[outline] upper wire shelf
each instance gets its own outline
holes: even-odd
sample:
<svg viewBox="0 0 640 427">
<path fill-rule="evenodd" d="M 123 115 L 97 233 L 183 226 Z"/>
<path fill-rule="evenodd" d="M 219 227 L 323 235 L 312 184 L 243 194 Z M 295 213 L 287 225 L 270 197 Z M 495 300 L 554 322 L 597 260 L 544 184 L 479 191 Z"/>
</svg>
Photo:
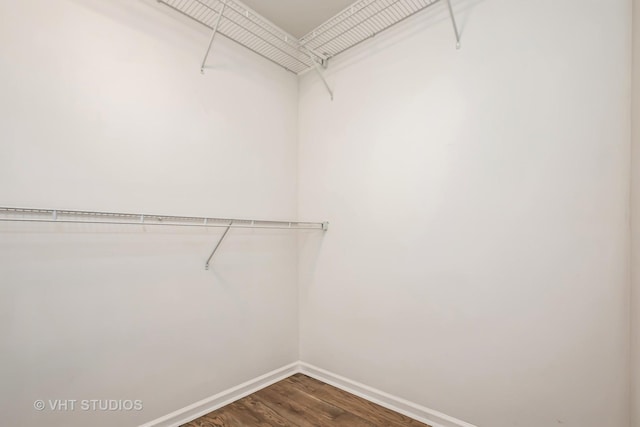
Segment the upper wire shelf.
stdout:
<svg viewBox="0 0 640 427">
<path fill-rule="evenodd" d="M 335 56 L 415 14 L 438 2 L 440 0 L 359 0 L 318 27 L 300 39 L 300 45 L 312 49 L 329 57 Z"/>
<path fill-rule="evenodd" d="M 312 59 L 300 49 L 298 39 L 283 30 L 242 3 L 236 0 L 228 0 L 224 3 L 220 0 L 157 0 L 160 2 L 189 17 L 228 38 L 244 46 L 290 71 L 297 74 L 313 66 Z M 219 24 L 216 29 L 218 16 L 221 9 L 223 12 Z"/>
<path fill-rule="evenodd" d="M 320 72 L 319 64 L 326 67 L 329 59 L 370 38 L 436 3 L 441 0 L 358 0 L 354 3 L 300 39 L 289 34 L 238 0 L 157 0 L 160 2 L 213 30 L 212 42 L 214 34 L 219 33 L 294 73 L 299 74 L 315 67 Z M 444 0 L 447 4 L 453 22 L 458 48 L 460 41 L 460 36 L 455 20 L 450 0 Z M 333 95 L 325 80 L 328 90 Z"/>
</svg>

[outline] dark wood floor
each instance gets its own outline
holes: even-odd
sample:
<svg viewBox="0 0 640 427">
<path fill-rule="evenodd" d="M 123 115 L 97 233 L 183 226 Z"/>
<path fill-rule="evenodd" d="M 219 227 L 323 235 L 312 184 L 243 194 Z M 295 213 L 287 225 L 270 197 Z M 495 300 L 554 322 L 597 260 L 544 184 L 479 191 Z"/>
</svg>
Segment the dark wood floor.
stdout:
<svg viewBox="0 0 640 427">
<path fill-rule="evenodd" d="M 419 427 L 428 427 L 427 425 L 326 384 L 301 374 L 297 374 L 191 422 L 182 427 L 213 427 L 284 426 L 317 427 L 332 426 L 355 427 L 399 427 L 404 426 Z"/>
</svg>

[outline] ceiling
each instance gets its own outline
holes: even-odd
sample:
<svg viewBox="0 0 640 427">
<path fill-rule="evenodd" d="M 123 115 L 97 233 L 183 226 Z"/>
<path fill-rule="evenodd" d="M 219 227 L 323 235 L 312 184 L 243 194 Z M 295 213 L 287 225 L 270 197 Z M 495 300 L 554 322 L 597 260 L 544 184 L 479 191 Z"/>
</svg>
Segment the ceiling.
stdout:
<svg viewBox="0 0 640 427">
<path fill-rule="evenodd" d="M 300 38 L 344 9 L 352 4 L 356 0 L 240 0 L 245 4 L 292 35 Z"/>
</svg>

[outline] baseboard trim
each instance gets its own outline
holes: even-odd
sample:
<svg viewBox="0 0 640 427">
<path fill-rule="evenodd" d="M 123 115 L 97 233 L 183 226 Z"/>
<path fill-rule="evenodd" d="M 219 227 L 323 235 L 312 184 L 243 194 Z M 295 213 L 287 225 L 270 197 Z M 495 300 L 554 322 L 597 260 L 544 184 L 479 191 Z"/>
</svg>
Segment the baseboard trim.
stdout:
<svg viewBox="0 0 640 427">
<path fill-rule="evenodd" d="M 144 424 L 139 427 L 177 427 L 187 423 L 260 390 L 286 378 L 300 371 L 300 365 L 298 361 L 248 381 L 237 386 L 221 392 L 205 399 Z"/>
<path fill-rule="evenodd" d="M 304 362 L 294 362 L 205 399 L 144 424 L 139 427 L 178 427 L 271 385 L 297 373 L 301 373 L 387 408 L 434 427 L 478 427 L 474 425 L 457 419 L 437 411 L 425 407 L 349 379 Z"/>
<path fill-rule="evenodd" d="M 476 427 L 475 425 L 462 421 L 437 411 L 425 407 L 395 396 L 322 369 L 304 362 L 299 362 L 300 372 L 318 380 L 331 385 L 397 412 L 416 420 L 430 425 L 434 427 Z"/>
</svg>

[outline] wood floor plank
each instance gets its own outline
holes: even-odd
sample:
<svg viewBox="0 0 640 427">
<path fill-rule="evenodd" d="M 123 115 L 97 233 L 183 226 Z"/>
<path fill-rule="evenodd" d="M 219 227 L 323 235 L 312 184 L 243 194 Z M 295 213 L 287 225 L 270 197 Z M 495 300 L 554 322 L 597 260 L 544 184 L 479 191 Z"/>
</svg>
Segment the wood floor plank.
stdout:
<svg viewBox="0 0 640 427">
<path fill-rule="evenodd" d="M 233 403 L 218 410 L 204 416 L 203 418 L 210 423 L 215 427 L 245 427 L 252 424 L 246 424 L 242 419 L 239 415 L 235 409 L 234 403 Z"/>
<path fill-rule="evenodd" d="M 300 390 L 306 390 L 319 399 L 373 422 L 378 426 L 393 427 L 401 427 L 405 426 L 416 427 L 430 427 L 425 424 L 412 419 L 395 411 L 390 410 L 379 405 L 337 388 L 314 379 L 303 374 L 297 374 L 283 381 Z"/>
<path fill-rule="evenodd" d="M 297 425 L 303 427 L 333 426 L 342 427 L 377 427 L 361 418 L 317 399 L 297 393 L 289 393 L 287 397 L 273 390 L 269 390 L 261 397 L 268 400 L 270 405 L 274 405 L 281 411 L 281 414 Z"/>
<path fill-rule="evenodd" d="M 259 391 L 254 396 L 259 399 L 266 405 L 270 407 L 279 414 L 298 426 L 305 427 L 327 425 L 344 411 L 314 399 L 309 399 L 306 395 L 295 390 L 283 393 L 278 389 L 277 384 Z"/>
<path fill-rule="evenodd" d="M 296 384 L 297 387 L 304 390 L 309 394 L 314 395 L 314 393 L 326 384 L 313 378 L 300 373 L 297 373 L 283 380 L 292 383 Z"/>
<path fill-rule="evenodd" d="M 280 415 L 262 402 L 250 395 L 237 402 L 244 405 L 265 423 L 270 426 L 287 427 L 295 426 L 289 421 Z"/>
<path fill-rule="evenodd" d="M 262 412 L 254 410 L 252 406 L 243 404 L 246 398 L 228 405 L 227 407 L 232 414 L 234 419 L 238 421 L 243 426 L 248 426 L 265 427 L 276 426 L 279 424 L 272 424 L 271 420 L 264 417 Z M 284 425 L 287 425 L 286 420 Z M 280 418 L 278 417 L 273 420 Z"/>
<path fill-rule="evenodd" d="M 278 390 L 280 393 L 290 399 L 300 402 L 302 406 L 310 410 L 317 411 L 325 416 L 330 422 L 328 425 L 335 426 L 374 427 L 378 426 L 361 417 L 349 411 L 349 408 L 341 408 L 331 403 L 321 399 L 313 392 L 309 392 L 293 387 L 288 381 L 284 380 L 274 385 L 274 389 Z"/>
<path fill-rule="evenodd" d="M 182 426 L 185 427 L 388 427 L 430 427 L 412 419 L 302 374 L 296 374 L 290 377 Z"/>
<path fill-rule="evenodd" d="M 216 427 L 215 425 L 208 421 L 203 417 L 202 417 L 195 420 L 184 425 L 183 427 Z"/>
</svg>

